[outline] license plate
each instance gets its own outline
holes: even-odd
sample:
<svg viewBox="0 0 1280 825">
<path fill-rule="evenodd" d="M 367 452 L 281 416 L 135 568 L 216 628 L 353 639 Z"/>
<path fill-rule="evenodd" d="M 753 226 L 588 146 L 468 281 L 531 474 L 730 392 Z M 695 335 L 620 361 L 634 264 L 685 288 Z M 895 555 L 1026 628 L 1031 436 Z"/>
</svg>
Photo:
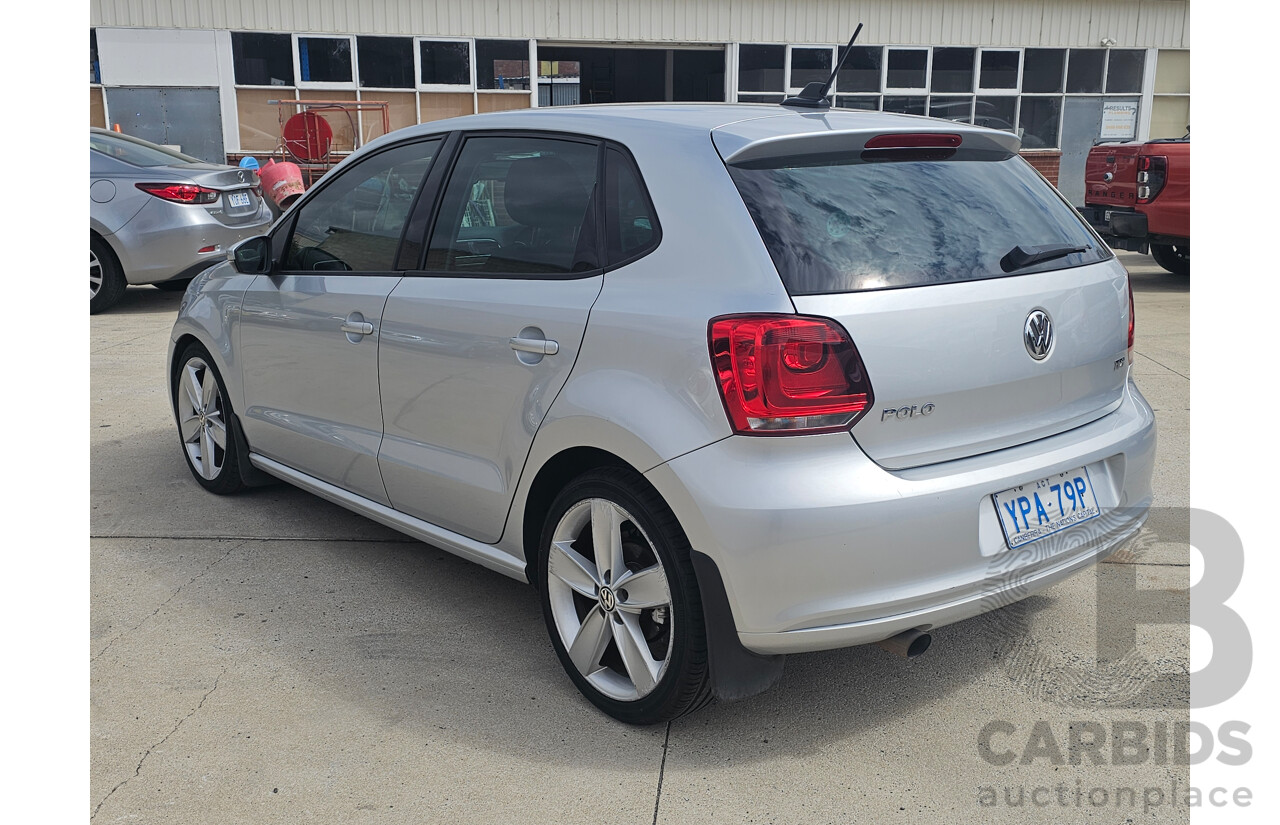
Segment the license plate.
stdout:
<svg viewBox="0 0 1280 825">
<path fill-rule="evenodd" d="M 231 192 L 229 195 L 229 203 L 230 207 L 246 207 L 250 205 L 250 196 L 248 192 Z"/>
<path fill-rule="evenodd" d="M 1012 550 L 1098 516 L 1100 510 L 1087 468 L 1080 468 L 993 494 L 993 498 L 1008 545 Z"/>
</svg>

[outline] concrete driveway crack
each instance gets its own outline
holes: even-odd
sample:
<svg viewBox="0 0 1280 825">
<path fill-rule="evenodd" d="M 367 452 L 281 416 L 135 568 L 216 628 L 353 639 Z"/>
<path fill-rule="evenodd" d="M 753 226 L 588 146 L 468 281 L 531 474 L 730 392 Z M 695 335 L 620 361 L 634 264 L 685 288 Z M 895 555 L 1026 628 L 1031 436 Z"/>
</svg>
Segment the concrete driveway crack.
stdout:
<svg viewBox="0 0 1280 825">
<path fill-rule="evenodd" d="M 181 726 L 201 709 L 209 697 L 217 688 L 222 675 L 225 675 L 225 668 L 215 679 L 213 686 L 204 694 L 197 706 L 184 717 L 160 740 L 148 748 L 139 761 L 132 776 L 128 777 L 119 783 L 98 803 L 90 817 L 91 821 L 95 817 L 107 800 L 118 790 L 125 785 L 132 779 L 140 775 L 140 771 L 148 756 L 157 748 L 163 745 Z"/>
<path fill-rule="evenodd" d="M 658 820 L 663 781 L 665 772 L 665 765 L 668 749 L 672 722 L 668 722 L 663 747 L 663 751 L 657 788 L 657 792 L 654 811 L 653 824 L 656 825 Z"/>
<path fill-rule="evenodd" d="M 178 587 L 165 601 L 133 627 L 116 635 L 96 654 L 91 657 L 90 664 L 94 662 L 109 650 L 118 640 L 135 631 L 153 617 L 168 604 L 186 587 L 190 585 L 205 575 L 214 567 L 227 558 L 232 552 L 248 543 L 247 539 L 230 548 L 224 555 L 208 565 L 203 570 L 188 581 Z"/>
</svg>

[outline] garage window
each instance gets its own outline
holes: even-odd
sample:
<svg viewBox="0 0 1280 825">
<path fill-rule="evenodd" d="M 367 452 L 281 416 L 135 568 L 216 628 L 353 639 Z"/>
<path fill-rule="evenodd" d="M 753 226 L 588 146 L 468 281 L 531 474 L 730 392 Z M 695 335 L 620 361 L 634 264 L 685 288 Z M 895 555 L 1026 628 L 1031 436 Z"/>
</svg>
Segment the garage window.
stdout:
<svg viewBox="0 0 1280 825">
<path fill-rule="evenodd" d="M 244 86 L 292 86 L 294 82 L 291 37 L 286 34 L 243 32 L 231 32 L 234 76 L 236 84 Z"/>
</svg>

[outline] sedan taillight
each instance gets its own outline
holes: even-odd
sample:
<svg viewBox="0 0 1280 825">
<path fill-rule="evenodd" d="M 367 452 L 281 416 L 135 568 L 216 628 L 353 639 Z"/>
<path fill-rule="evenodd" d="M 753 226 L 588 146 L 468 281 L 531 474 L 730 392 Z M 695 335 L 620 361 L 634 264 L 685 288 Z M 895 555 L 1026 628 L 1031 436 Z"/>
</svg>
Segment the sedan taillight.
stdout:
<svg viewBox="0 0 1280 825">
<path fill-rule="evenodd" d="M 216 190 L 192 184 L 162 183 L 136 183 L 137 188 L 161 199 L 173 202 L 188 204 L 207 204 L 217 202 L 220 193 Z"/>
<path fill-rule="evenodd" d="M 859 353 L 846 331 L 836 322 L 827 318 L 787 315 L 739 315 L 712 319 L 709 331 L 711 355 L 723 401 L 733 430 L 738 434 L 767 435 L 828 432 L 848 429 L 872 406 L 874 396 Z"/>
</svg>

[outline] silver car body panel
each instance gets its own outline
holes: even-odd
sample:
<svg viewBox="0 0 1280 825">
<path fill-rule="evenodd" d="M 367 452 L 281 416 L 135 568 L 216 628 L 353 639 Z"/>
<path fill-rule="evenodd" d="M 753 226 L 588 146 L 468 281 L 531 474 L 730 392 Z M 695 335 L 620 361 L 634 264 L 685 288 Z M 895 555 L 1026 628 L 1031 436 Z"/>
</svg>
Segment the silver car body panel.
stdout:
<svg viewBox="0 0 1280 825">
<path fill-rule="evenodd" d="M 376 461 L 384 427 L 379 396 L 379 344 L 384 307 L 401 276 L 341 273 L 258 276 L 244 294 L 238 345 L 243 359 L 242 376 L 245 403 L 239 413 L 246 437 L 257 453 L 287 464 L 300 471 L 386 505 L 390 504 Z M 353 325 L 368 324 L 369 334 L 345 331 Z"/>
<path fill-rule="evenodd" d="M 853 437 L 869 456 L 890 469 L 937 463 L 1031 441 L 1087 423 L 1119 406 L 1127 375 L 1128 292 L 1125 269 L 1113 258 L 1098 264 L 1032 274 L 901 289 L 794 297 L 798 312 L 838 319 L 854 339 L 872 381 L 876 406 L 852 428 Z M 1038 362 L 1027 354 L 1023 333 L 1027 315 L 1036 309 L 1046 310 L 1053 320 L 1055 337 L 1048 357 Z M 894 411 L 913 407 L 917 414 L 895 415 Z"/>
<path fill-rule="evenodd" d="M 386 355 L 380 414 L 387 433 L 381 472 L 404 499 L 357 492 L 342 469 L 357 462 L 368 468 L 375 425 L 329 433 L 333 454 L 307 472 L 308 450 L 324 439 L 266 422 L 268 409 L 340 422 L 274 387 L 278 400 L 266 404 L 257 396 L 271 372 L 294 369 L 312 340 L 299 317 L 287 321 L 297 334 L 257 340 L 256 351 L 236 351 L 243 278 L 220 266 L 192 287 L 173 334 L 194 336 L 208 345 L 244 418 L 254 465 L 366 515 L 520 579 L 525 559 L 525 509 L 538 472 L 568 449 L 591 447 L 612 454 L 644 474 L 671 506 L 694 547 L 720 567 L 741 643 L 759 653 L 808 650 L 879 640 L 911 626 L 939 625 L 994 606 L 984 598 L 1000 591 L 991 566 L 1010 563 L 991 494 L 1053 473 L 1088 466 L 1097 476 L 1099 503 L 1136 516 L 1120 532 L 1135 527 L 1150 499 L 1155 417 L 1128 378 L 1124 349 L 1123 269 L 1114 264 L 958 285 L 954 293 L 971 304 L 980 325 L 949 316 L 929 288 L 791 299 L 720 157 L 788 133 L 839 129 L 923 131 L 937 122 L 905 115 L 780 112 L 776 106 L 622 105 L 476 115 L 402 130 L 360 150 L 456 129 L 549 130 L 609 138 L 632 152 L 658 212 L 662 243 L 651 254 L 604 274 L 593 304 L 589 284 L 571 299 L 570 315 L 589 306 L 579 350 L 566 379 L 557 374 L 540 388 L 535 369 L 510 382 L 515 355 L 504 342 L 526 326 L 539 327 L 564 346 L 576 333 L 550 333 L 532 296 L 560 282 L 530 280 L 500 311 L 443 278 L 407 276 L 375 323 Z M 882 440 L 850 433 L 769 438 L 732 435 L 709 358 L 707 322 L 720 314 L 797 311 L 839 316 L 868 360 L 871 382 L 887 403 L 924 389 L 909 372 L 921 346 L 939 346 L 945 331 L 916 328 L 930 323 L 960 325 L 953 333 L 975 339 L 1015 316 L 1036 288 L 1078 331 L 1065 331 L 1064 353 L 1076 346 L 1064 384 L 1080 385 L 1076 415 L 1048 422 L 1047 429 L 997 422 L 984 433 L 976 403 L 955 403 L 949 431 L 927 429 Z M 459 427 L 472 452 L 450 457 L 454 471 L 415 467 L 392 484 L 392 463 L 410 464 L 449 446 L 442 434 L 421 433 L 433 381 L 453 382 L 466 395 L 502 399 L 505 409 L 474 411 L 463 399 L 450 399 L 449 427 Z M 1118 539 L 1018 566 L 1033 586 L 1042 586 L 1111 550 Z M 430 299 L 442 299 L 454 309 L 482 313 L 476 335 L 464 336 L 459 320 L 431 315 Z M 465 503 L 464 486 L 436 501 L 421 492 L 450 478 L 462 478 L 486 494 Z M 895 330 L 875 309 L 898 316 L 897 332 L 921 337 L 907 348 L 880 338 Z M 310 313 L 311 324 L 333 325 L 353 308 L 345 304 Z M 976 367 L 975 379 L 997 386 L 1010 361 Z M 438 348 L 443 358 L 417 372 L 411 353 Z M 959 458 L 962 432 L 981 443 L 980 454 Z M 928 386 L 963 399 L 960 379 Z M 482 450 L 484 437 L 533 440 Z M 884 465 L 940 462 L 893 470 L 874 460 L 860 447 L 863 438 Z M 921 316 L 908 317 L 909 293 L 919 293 Z M 476 278 L 474 289 L 494 291 L 507 283 Z M 375 421 L 369 398 L 358 401 L 361 420 Z M 1006 403 L 1032 403 L 1015 392 L 999 396 Z M 510 504 L 499 538 L 494 516 Z M 351 370 L 346 354 L 327 371 Z M 991 135 L 960 123 L 946 130 Z M 259 295 L 246 302 L 246 311 L 264 309 Z M 979 342 L 968 342 L 970 359 L 982 357 Z M 1011 335 L 1020 349 L 1021 317 Z M 280 431 L 260 442 L 264 426 Z"/>
<path fill-rule="evenodd" d="M 424 518 L 477 540 L 491 542 L 498 540 L 533 438 L 577 359 L 590 308 L 600 291 L 602 276 L 564 280 L 425 277 L 407 276 L 390 296 L 382 326 L 378 368 L 385 432 L 378 461 L 392 506 L 414 518 Z M 555 354 L 539 354 L 513 349 L 512 338 L 555 342 Z"/>
</svg>

